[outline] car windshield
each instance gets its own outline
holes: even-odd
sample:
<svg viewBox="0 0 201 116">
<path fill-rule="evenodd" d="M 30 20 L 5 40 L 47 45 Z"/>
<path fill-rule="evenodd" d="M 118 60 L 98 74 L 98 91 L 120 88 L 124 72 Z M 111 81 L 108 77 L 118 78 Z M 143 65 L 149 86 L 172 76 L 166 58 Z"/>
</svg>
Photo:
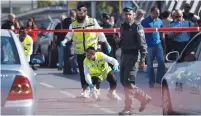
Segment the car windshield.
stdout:
<svg viewBox="0 0 201 116">
<path fill-rule="evenodd" d="M 19 56 L 17 50 L 16 46 L 13 39 L 10 37 L 5 36 L 1 36 L 1 64 L 20 64 Z"/>
</svg>

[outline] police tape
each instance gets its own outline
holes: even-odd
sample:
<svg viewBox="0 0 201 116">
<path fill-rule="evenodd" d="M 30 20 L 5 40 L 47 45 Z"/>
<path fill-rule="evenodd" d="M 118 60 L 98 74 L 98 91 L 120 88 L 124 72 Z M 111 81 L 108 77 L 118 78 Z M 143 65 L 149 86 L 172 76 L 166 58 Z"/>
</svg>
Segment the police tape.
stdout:
<svg viewBox="0 0 201 116">
<path fill-rule="evenodd" d="M 27 31 L 40 32 L 100 32 L 109 33 L 113 33 L 120 32 L 120 28 L 106 28 L 108 29 L 104 28 L 106 29 L 65 29 L 49 30 L 40 29 L 36 30 L 29 30 Z M 194 32 L 201 31 L 201 27 L 172 27 L 170 28 L 144 28 L 144 31 L 147 32 Z"/>
</svg>

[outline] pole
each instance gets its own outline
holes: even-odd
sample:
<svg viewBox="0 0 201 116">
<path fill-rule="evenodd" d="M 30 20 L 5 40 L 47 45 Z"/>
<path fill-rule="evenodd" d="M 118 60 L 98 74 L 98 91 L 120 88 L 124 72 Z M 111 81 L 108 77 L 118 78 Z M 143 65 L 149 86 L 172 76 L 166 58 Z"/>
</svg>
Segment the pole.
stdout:
<svg viewBox="0 0 201 116">
<path fill-rule="evenodd" d="M 91 1 L 91 13 L 92 17 L 96 18 L 96 1 Z"/>
<path fill-rule="evenodd" d="M 9 0 L 9 3 L 10 13 L 13 13 L 12 5 L 11 0 Z"/>
</svg>

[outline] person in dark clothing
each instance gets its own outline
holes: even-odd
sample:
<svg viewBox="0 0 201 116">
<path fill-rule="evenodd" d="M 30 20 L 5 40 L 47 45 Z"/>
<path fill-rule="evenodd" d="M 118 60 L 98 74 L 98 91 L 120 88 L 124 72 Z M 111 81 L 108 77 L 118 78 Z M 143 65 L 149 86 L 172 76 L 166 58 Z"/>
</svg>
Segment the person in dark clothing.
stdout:
<svg viewBox="0 0 201 116">
<path fill-rule="evenodd" d="M 74 66 L 75 64 L 74 59 L 73 60 L 72 62 L 71 59 L 72 55 L 71 53 L 72 41 L 71 41 L 67 43 L 66 44 L 64 51 L 64 63 L 63 74 L 68 74 L 77 73 L 77 71 L 72 67 L 76 67 Z M 75 10 L 71 10 L 70 13 L 70 17 L 69 17 L 65 19 L 64 19 L 63 23 L 64 29 L 69 29 L 70 24 L 75 20 L 76 16 L 76 12 Z M 66 32 L 65 36 L 67 34 Z M 76 57 L 72 57 L 74 58 L 75 58 Z M 73 69 L 75 70 L 72 70 Z"/>
<path fill-rule="evenodd" d="M 60 42 L 64 40 L 66 33 L 55 32 L 54 34 L 54 38 L 56 42 L 56 44 L 58 51 L 58 70 L 62 70 L 63 69 L 63 65 L 64 61 L 63 63 L 64 59 L 64 47 L 60 45 Z M 55 29 L 63 29 L 63 22 L 66 17 L 64 16 L 66 15 L 61 15 L 60 20 L 61 22 L 56 25 Z"/>
<path fill-rule="evenodd" d="M 133 115 L 132 106 L 132 99 L 135 98 L 141 102 L 141 107 L 140 105 L 139 111 L 142 112 L 145 108 L 147 104 L 151 101 L 151 97 L 141 90 L 136 86 L 136 77 L 138 69 L 138 64 L 142 69 L 145 65 L 145 57 L 147 53 L 147 47 L 145 37 L 144 30 L 141 24 L 137 23 L 134 22 L 134 13 L 133 8 L 129 7 L 127 7 L 123 9 L 125 18 L 125 22 L 121 25 L 120 30 L 120 44 L 122 52 L 121 55 L 120 74 L 120 81 L 124 88 L 125 100 L 125 106 L 123 111 L 119 112 L 119 115 Z M 138 54 L 140 50 L 140 60 L 138 56 Z"/>
<path fill-rule="evenodd" d="M 104 44 L 102 44 L 102 52 L 114 58 L 116 58 L 116 49 L 117 51 L 116 43 L 115 39 L 118 37 L 118 33 L 105 33 L 105 35 L 107 39 L 108 42 L 112 48 L 112 49 L 111 53 L 108 54 L 106 49 L 104 48 L 106 48 Z M 105 13 L 102 13 L 102 17 L 103 21 L 101 27 L 106 28 L 114 28 L 116 27 L 115 24 L 114 24 L 110 21 L 110 17 L 111 18 L 109 14 Z M 109 65 L 112 67 L 113 67 L 110 63 Z"/>
<path fill-rule="evenodd" d="M 192 21 L 194 23 L 198 22 L 197 21 L 196 17 L 193 15 L 195 14 L 190 12 L 191 7 L 190 4 L 186 3 L 185 2 L 184 7 L 183 17 L 185 20 Z"/>
<path fill-rule="evenodd" d="M 197 22 L 199 27 L 200 25 L 201 27 L 201 10 L 200 8 L 199 14 L 198 14 L 200 18 Z"/>
<path fill-rule="evenodd" d="M 8 21 L 6 21 L 3 25 L 2 23 L 1 29 L 10 29 L 14 31 L 16 33 L 18 32 L 15 30 L 20 28 L 17 26 L 16 20 L 16 16 L 15 15 L 11 13 L 11 14 L 8 15 Z"/>
</svg>

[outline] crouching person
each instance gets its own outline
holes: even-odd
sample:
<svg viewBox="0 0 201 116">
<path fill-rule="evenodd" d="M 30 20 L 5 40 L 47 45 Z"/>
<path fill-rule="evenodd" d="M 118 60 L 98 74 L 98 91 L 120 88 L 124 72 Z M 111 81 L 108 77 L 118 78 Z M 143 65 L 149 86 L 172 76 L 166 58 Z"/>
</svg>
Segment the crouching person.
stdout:
<svg viewBox="0 0 201 116">
<path fill-rule="evenodd" d="M 109 63 L 110 63 L 115 66 L 113 66 L 114 71 L 118 71 L 118 68 L 119 64 L 117 60 L 113 58 L 108 56 L 105 54 L 101 52 L 96 52 L 95 48 L 94 47 L 90 47 L 86 49 L 86 57 L 84 60 L 84 69 L 85 79 L 87 83 L 88 83 L 90 88 L 93 92 L 94 95 L 96 99 L 98 99 L 100 95 L 100 83 L 104 81 L 106 79 L 109 83 L 110 86 L 109 91 L 107 97 L 112 100 L 121 100 L 121 99 L 117 94 L 115 89 L 116 89 L 117 84 L 117 80 L 114 74 L 114 73 L 111 68 L 108 64 Z"/>
</svg>

